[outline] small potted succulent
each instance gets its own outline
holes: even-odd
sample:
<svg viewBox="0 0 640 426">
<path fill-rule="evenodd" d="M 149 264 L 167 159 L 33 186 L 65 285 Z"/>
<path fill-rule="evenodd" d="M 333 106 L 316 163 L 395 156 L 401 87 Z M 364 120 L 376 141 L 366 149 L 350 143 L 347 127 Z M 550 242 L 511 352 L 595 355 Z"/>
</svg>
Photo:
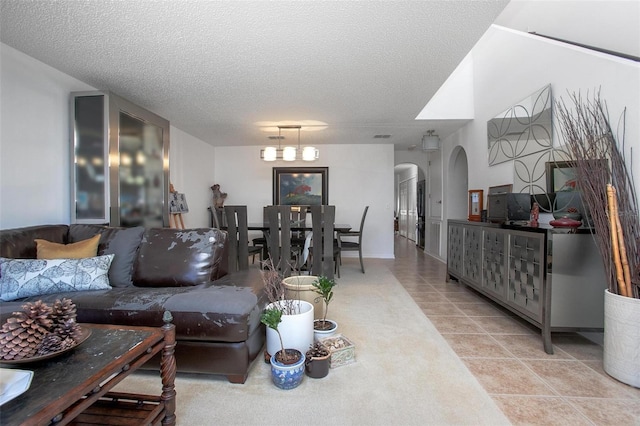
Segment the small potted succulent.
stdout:
<svg viewBox="0 0 640 426">
<path fill-rule="evenodd" d="M 327 319 L 328 308 L 330 303 L 333 299 L 333 288 L 336 284 L 335 280 L 324 276 L 319 276 L 317 280 L 313 285 L 315 292 L 319 294 L 323 300 L 324 304 L 324 314 L 322 318 L 314 321 L 314 340 L 317 341 L 323 338 L 332 336 L 336 333 L 338 326 L 337 322 L 333 320 Z"/>
<path fill-rule="evenodd" d="M 285 349 L 281 334 L 278 327 L 282 319 L 282 310 L 274 307 L 266 309 L 261 316 L 261 322 L 271 329 L 275 330 L 279 338 L 281 349 L 274 353 L 270 358 L 272 382 L 279 388 L 284 389 L 292 389 L 298 386 L 302 380 L 305 369 L 305 355 L 297 349 Z"/>
<path fill-rule="evenodd" d="M 331 361 L 331 353 L 327 347 L 321 342 L 314 342 L 307 351 L 305 355 L 306 360 L 305 363 L 305 370 L 308 377 L 315 378 L 322 378 L 328 375 Z"/>
</svg>

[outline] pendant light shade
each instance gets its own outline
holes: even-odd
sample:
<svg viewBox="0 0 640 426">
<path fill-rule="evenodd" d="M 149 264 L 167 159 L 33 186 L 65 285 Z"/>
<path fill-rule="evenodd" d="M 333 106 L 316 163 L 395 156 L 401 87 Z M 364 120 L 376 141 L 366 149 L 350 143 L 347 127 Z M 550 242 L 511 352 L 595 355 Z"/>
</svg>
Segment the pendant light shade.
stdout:
<svg viewBox="0 0 640 426">
<path fill-rule="evenodd" d="M 266 147 L 263 151 L 263 155 L 262 157 L 264 161 L 275 161 L 277 158 L 277 148 L 275 147 Z"/>
<path fill-rule="evenodd" d="M 319 157 L 319 152 L 316 148 L 311 146 L 308 146 L 303 148 L 302 157 L 303 161 L 314 161 L 318 159 Z"/>
<path fill-rule="evenodd" d="M 428 130 L 426 135 L 423 136 L 422 141 L 422 150 L 426 152 L 431 152 L 440 150 L 440 141 L 439 136 L 432 134 L 436 131 L 432 130 Z"/>
<path fill-rule="evenodd" d="M 295 147 L 289 146 L 288 146 L 283 149 L 282 158 L 285 161 L 295 161 L 296 159 L 296 155 L 297 151 Z"/>
</svg>

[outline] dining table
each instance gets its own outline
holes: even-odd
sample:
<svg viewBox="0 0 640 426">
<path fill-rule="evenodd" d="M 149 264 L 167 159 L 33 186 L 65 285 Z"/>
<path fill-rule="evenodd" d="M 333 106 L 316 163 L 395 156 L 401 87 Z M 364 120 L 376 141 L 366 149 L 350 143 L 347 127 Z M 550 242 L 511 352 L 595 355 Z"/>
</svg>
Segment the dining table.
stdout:
<svg viewBox="0 0 640 426">
<path fill-rule="evenodd" d="M 257 231 L 269 231 L 270 227 L 270 223 L 265 221 L 263 222 L 252 222 L 248 223 L 248 230 Z M 312 226 L 311 221 L 307 221 L 304 224 L 296 222 L 292 222 L 290 226 L 291 231 L 312 231 Z M 351 225 L 346 224 L 334 223 L 334 230 L 337 232 L 347 232 L 352 229 Z"/>
<path fill-rule="evenodd" d="M 270 224 L 267 220 L 262 222 L 252 222 L 248 223 L 248 231 L 262 231 L 265 237 L 265 243 L 263 247 L 263 258 L 265 259 L 269 258 L 269 250 L 266 243 L 269 240 Z M 290 225 L 290 231 L 294 233 L 297 232 L 304 232 L 307 236 L 302 238 L 309 240 L 310 234 L 306 232 L 314 230 L 311 221 L 292 221 Z M 352 229 L 351 225 L 340 223 L 334 223 L 334 232 L 347 232 Z"/>
</svg>

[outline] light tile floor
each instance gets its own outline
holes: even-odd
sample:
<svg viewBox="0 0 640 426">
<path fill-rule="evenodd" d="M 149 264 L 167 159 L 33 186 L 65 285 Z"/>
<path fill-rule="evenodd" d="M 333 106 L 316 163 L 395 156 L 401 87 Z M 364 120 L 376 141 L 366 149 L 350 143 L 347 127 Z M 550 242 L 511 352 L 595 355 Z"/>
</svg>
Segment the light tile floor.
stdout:
<svg viewBox="0 0 640 426">
<path fill-rule="evenodd" d="M 640 389 L 623 384 L 608 376 L 602 368 L 602 347 L 576 333 L 556 333 L 552 335 L 554 355 L 544 353 L 539 330 L 476 292 L 454 281 L 446 282 L 446 265 L 417 249 L 414 243 L 396 235 L 395 248 L 395 260 L 365 260 L 385 263 L 462 360 L 514 425 L 640 425 Z"/>
</svg>

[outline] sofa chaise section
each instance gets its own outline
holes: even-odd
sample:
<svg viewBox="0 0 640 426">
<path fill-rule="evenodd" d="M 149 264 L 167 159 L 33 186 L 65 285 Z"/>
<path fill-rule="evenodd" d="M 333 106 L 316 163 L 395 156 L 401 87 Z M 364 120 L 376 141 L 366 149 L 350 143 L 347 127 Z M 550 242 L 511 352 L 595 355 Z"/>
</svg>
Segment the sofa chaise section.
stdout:
<svg viewBox="0 0 640 426">
<path fill-rule="evenodd" d="M 47 303 L 66 296 L 77 304 L 79 322 L 130 325 L 161 326 L 164 311 L 171 311 L 176 329 L 176 356 L 178 372 L 223 374 L 232 382 L 243 383 L 246 379 L 250 365 L 264 345 L 264 327 L 260 322 L 260 314 L 267 302 L 262 283 L 260 271 L 256 269 L 226 274 L 226 233 L 216 229 L 179 230 L 162 228 L 144 229 L 133 259 L 129 259 L 132 281 L 130 285 L 115 286 L 109 289 L 35 295 L 17 300 L 0 303 L 0 313 L 3 320 L 27 301 L 43 300 Z M 40 238 L 64 244 L 88 238 L 102 231 L 98 254 L 103 254 L 118 233 L 112 228 L 89 225 L 48 225 L 44 226 L 0 231 L 0 256 L 15 258 L 34 258 L 37 254 L 33 239 Z M 153 360 L 145 368 L 159 368 L 159 360 Z"/>
</svg>

